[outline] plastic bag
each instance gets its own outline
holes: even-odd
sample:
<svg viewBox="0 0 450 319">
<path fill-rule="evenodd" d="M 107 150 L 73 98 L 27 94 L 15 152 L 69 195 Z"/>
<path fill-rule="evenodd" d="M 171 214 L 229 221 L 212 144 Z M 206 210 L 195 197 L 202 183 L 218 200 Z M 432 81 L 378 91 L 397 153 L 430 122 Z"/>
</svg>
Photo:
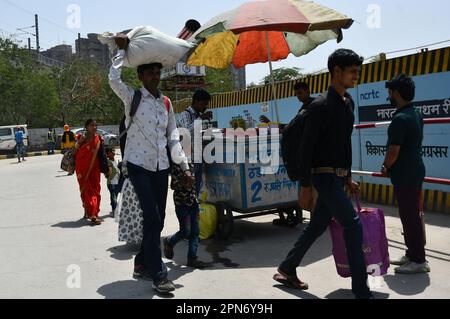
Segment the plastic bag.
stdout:
<svg viewBox="0 0 450 319">
<path fill-rule="evenodd" d="M 171 67 L 181 60 L 194 46 L 194 44 L 165 34 L 150 26 L 141 26 L 135 28 L 127 34 L 130 41 L 129 45 L 126 51 L 124 62 L 124 66 L 134 68 L 144 64 L 155 63 L 161 63 L 165 67 Z M 114 40 L 115 34 L 108 32 L 103 34 L 98 37 L 100 42 L 109 46 L 111 53 L 115 52 L 118 48 Z"/>
<path fill-rule="evenodd" d="M 217 226 L 218 220 L 217 212 L 215 206 L 210 204 L 200 204 L 200 239 L 205 240 L 211 237 L 215 234 Z"/>
</svg>

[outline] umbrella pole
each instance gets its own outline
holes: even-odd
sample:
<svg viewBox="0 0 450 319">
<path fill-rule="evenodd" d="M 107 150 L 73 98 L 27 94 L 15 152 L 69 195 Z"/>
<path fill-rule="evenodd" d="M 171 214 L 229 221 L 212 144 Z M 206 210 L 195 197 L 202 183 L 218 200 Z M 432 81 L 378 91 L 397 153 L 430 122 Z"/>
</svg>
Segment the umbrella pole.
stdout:
<svg viewBox="0 0 450 319">
<path fill-rule="evenodd" d="M 278 105 L 278 101 L 275 85 L 275 81 L 273 72 L 272 61 L 270 46 L 268 33 L 269 32 L 265 31 L 266 44 L 267 48 L 269 65 L 272 91 L 272 95 L 274 100 L 275 106 L 276 118 L 276 122 L 280 121 Z"/>
</svg>

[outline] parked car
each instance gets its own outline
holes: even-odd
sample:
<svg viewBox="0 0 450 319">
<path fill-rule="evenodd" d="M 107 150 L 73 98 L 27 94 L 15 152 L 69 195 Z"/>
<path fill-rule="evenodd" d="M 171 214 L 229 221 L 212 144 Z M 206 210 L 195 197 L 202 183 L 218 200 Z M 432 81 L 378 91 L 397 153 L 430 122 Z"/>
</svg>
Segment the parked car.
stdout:
<svg viewBox="0 0 450 319">
<path fill-rule="evenodd" d="M 110 133 L 100 129 L 97 129 L 97 132 L 104 140 L 105 145 L 112 147 L 116 147 L 119 145 L 118 142 L 118 136 L 114 134 Z M 79 128 L 81 129 L 75 129 L 71 131 L 76 135 L 76 136 L 80 134 L 84 134 L 85 129 L 83 128 Z"/>
<path fill-rule="evenodd" d="M 0 151 L 15 152 L 16 152 L 16 146 L 15 133 L 17 132 L 18 128 L 22 130 L 24 133 L 24 143 L 25 147 L 28 147 L 28 132 L 27 125 L 15 125 L 13 126 L 4 126 L 0 127 Z"/>
</svg>

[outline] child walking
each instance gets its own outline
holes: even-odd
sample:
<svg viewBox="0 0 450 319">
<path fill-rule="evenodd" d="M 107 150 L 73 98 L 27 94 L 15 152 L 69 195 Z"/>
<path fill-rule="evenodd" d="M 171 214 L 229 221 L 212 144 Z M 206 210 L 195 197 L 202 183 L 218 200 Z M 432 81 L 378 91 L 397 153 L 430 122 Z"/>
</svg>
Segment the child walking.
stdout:
<svg viewBox="0 0 450 319">
<path fill-rule="evenodd" d="M 117 205 L 117 199 L 119 192 L 120 194 L 119 183 L 120 171 L 118 167 L 118 164 L 115 159 L 115 152 L 113 148 L 107 146 L 106 153 L 110 170 L 109 176 L 107 180 L 107 184 L 110 195 L 110 199 L 112 211 L 110 214 L 111 217 L 114 217 L 114 213 L 116 209 Z"/>
<path fill-rule="evenodd" d="M 164 239 L 164 254 L 167 259 L 172 260 L 174 257 L 174 248 L 177 243 L 184 239 L 189 239 L 189 244 L 187 264 L 190 267 L 198 269 L 205 269 L 208 265 L 202 261 L 198 260 L 197 253 L 199 241 L 199 206 L 196 194 L 195 180 L 186 177 L 180 166 L 172 164 L 171 171 L 172 180 L 171 181 L 171 187 L 174 191 L 173 196 L 176 210 L 176 214 L 180 225 L 180 230 L 175 234 Z M 193 170 L 192 165 L 190 165 L 191 173 Z"/>
</svg>

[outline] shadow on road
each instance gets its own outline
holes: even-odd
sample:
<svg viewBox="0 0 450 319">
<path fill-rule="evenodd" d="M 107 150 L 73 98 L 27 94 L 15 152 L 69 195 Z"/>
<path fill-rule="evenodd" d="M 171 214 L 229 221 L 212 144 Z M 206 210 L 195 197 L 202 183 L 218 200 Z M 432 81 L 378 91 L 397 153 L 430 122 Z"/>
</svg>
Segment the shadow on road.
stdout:
<svg viewBox="0 0 450 319">
<path fill-rule="evenodd" d="M 294 245 L 306 225 L 300 225 L 295 228 L 281 227 L 276 227 L 270 222 L 259 223 L 245 220 L 239 220 L 235 222 L 233 234 L 229 240 L 221 240 L 217 238 L 201 241 L 199 247 L 199 258 L 205 261 L 212 261 L 216 269 L 227 268 L 274 268 L 274 272 Z M 311 248 L 300 265 L 306 266 L 327 258 L 331 256 L 332 249 L 331 240 L 327 231 Z"/>
<path fill-rule="evenodd" d="M 324 298 L 327 299 L 336 299 L 340 300 L 347 299 L 355 299 L 355 298 L 351 290 L 347 289 L 339 289 L 329 294 Z M 385 293 L 375 292 L 373 291 L 372 293 L 375 299 L 388 299 L 390 295 Z"/>
<path fill-rule="evenodd" d="M 273 287 L 278 289 L 286 293 L 288 293 L 295 296 L 300 299 L 311 299 L 309 300 L 316 299 L 321 299 L 315 295 L 312 294 L 305 291 L 298 290 L 289 288 L 285 286 L 280 284 L 277 284 L 273 286 Z"/>
<path fill-rule="evenodd" d="M 390 290 L 394 291 L 400 295 L 407 296 L 411 296 L 418 295 L 424 292 L 426 288 L 430 286 L 430 278 L 429 274 L 419 274 L 415 275 L 387 275 L 383 278 Z"/>
<path fill-rule="evenodd" d="M 195 269 L 178 264 L 176 265 L 172 262 L 165 263 L 165 265 L 169 268 L 168 277 L 170 280 L 175 281 L 187 274 L 188 274 L 194 271 Z M 175 286 L 178 288 L 176 283 Z"/>
<path fill-rule="evenodd" d="M 118 246 L 112 247 L 106 251 L 111 252 L 111 258 L 122 261 L 130 260 L 134 258 L 134 256 L 138 253 L 140 249 L 140 245 L 134 244 L 126 244 Z"/>
<path fill-rule="evenodd" d="M 71 229 L 73 229 L 87 227 L 93 227 L 89 220 L 81 219 L 77 221 L 60 222 L 62 223 L 55 224 L 50 227 L 56 228 Z"/>
<path fill-rule="evenodd" d="M 151 299 L 156 296 L 161 298 L 170 299 L 174 297 L 173 293 L 164 295 L 158 293 L 152 289 L 152 283 L 148 281 L 143 281 L 127 280 L 125 281 L 119 281 L 108 284 L 101 287 L 96 291 L 107 299 Z M 176 286 L 178 289 L 182 286 Z"/>
</svg>

